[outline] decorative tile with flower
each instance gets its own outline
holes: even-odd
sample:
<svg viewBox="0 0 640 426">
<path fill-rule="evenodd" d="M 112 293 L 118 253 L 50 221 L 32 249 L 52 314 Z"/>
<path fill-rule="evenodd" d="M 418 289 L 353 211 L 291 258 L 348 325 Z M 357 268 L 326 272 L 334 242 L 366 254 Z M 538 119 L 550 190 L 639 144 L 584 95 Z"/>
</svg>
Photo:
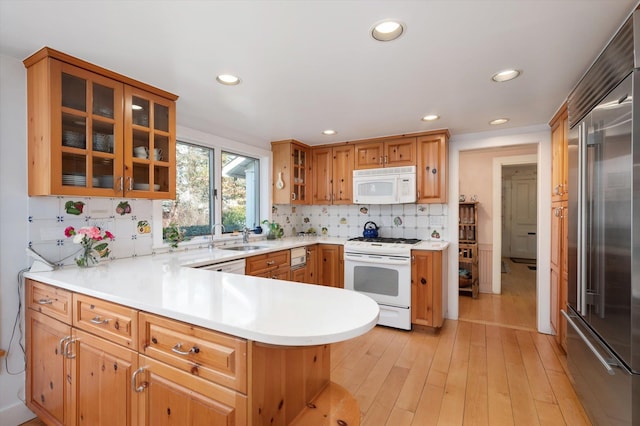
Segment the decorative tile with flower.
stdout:
<svg viewBox="0 0 640 426">
<path fill-rule="evenodd" d="M 64 233 L 67 238 L 73 237 L 73 242 L 82 246 L 75 259 L 76 264 L 80 267 L 87 267 L 97 265 L 100 258 L 108 257 L 110 252 L 107 240 L 113 241 L 115 237 L 110 231 L 102 231 L 98 226 L 90 226 L 82 227 L 76 230 L 72 225 L 65 229 Z"/>
</svg>

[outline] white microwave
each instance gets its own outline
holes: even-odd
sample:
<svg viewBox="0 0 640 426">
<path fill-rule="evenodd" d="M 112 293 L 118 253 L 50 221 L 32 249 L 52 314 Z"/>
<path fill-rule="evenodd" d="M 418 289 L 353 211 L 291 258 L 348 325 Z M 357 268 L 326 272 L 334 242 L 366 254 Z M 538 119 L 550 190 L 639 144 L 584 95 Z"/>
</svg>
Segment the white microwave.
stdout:
<svg viewBox="0 0 640 426">
<path fill-rule="evenodd" d="M 405 166 L 403 167 L 394 167 L 358 170 L 353 170 L 353 191 L 354 203 L 359 204 L 387 204 L 410 203 L 416 201 L 416 166 Z"/>
</svg>

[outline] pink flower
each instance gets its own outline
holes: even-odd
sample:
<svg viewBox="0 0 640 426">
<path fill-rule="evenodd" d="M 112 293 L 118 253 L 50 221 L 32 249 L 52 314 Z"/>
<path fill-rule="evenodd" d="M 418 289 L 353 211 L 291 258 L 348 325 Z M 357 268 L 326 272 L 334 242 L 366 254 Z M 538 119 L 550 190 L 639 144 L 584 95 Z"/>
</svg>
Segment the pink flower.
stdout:
<svg viewBox="0 0 640 426">
<path fill-rule="evenodd" d="M 68 238 L 74 235 L 75 235 L 75 230 L 72 226 L 68 226 L 70 227 L 65 228 L 64 233 L 64 235 Z"/>
<path fill-rule="evenodd" d="M 105 231 L 105 238 L 107 238 L 111 240 L 113 240 L 114 239 L 114 235 L 110 232 L 109 231 Z"/>
</svg>

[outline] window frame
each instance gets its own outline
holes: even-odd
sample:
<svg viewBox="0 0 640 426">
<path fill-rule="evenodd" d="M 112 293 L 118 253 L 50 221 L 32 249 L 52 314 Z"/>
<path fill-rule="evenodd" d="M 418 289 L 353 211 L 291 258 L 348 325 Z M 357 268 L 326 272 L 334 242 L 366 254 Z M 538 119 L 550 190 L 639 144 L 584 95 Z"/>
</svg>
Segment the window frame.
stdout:
<svg viewBox="0 0 640 426">
<path fill-rule="evenodd" d="M 271 151 L 254 146 L 178 126 L 176 142 L 184 143 L 208 148 L 213 150 L 213 179 L 214 183 L 212 196 L 214 200 L 213 216 L 218 224 L 222 217 L 222 203 L 221 199 L 222 177 L 222 151 L 257 159 L 259 163 L 259 194 L 258 199 L 260 221 L 271 218 L 271 178 L 270 171 L 272 167 L 272 156 Z M 162 240 L 162 200 L 153 200 L 153 249 L 166 248 L 170 245 Z M 210 241 L 210 235 L 196 237 L 181 243 L 180 246 L 207 246 Z M 240 238 L 238 235 L 223 234 L 220 227 L 216 225 L 214 240 L 219 241 Z"/>
</svg>

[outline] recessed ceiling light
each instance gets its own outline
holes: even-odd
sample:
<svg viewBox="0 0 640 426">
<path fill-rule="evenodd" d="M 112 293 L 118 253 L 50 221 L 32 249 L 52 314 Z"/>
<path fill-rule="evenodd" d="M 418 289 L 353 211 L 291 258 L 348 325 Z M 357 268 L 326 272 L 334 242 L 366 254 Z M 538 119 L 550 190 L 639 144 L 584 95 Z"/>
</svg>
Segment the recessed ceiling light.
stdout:
<svg viewBox="0 0 640 426">
<path fill-rule="evenodd" d="M 229 74 L 221 74 L 216 77 L 216 80 L 220 83 L 226 85 L 236 85 L 240 83 L 240 81 L 239 77 Z"/>
<path fill-rule="evenodd" d="M 423 117 L 422 116 L 422 121 L 434 121 L 439 119 L 440 117 L 439 115 L 433 114 L 429 114 L 431 115 L 427 115 Z"/>
<path fill-rule="evenodd" d="M 489 122 L 490 125 L 499 125 L 507 123 L 510 120 L 507 118 L 497 118 L 499 119 L 495 119 Z"/>
<path fill-rule="evenodd" d="M 493 75 L 491 79 L 495 82 L 505 82 L 516 78 L 521 75 L 521 71 L 520 70 L 512 69 L 508 69 L 499 72 Z"/>
<path fill-rule="evenodd" d="M 321 134 L 326 135 L 333 135 L 337 134 L 336 130 L 328 129 L 321 132 L 323 133 Z"/>
<path fill-rule="evenodd" d="M 405 28 L 403 24 L 397 21 L 390 20 L 386 20 L 378 23 L 372 28 L 371 33 L 373 38 L 379 41 L 389 41 L 394 40 L 401 36 Z"/>
</svg>

